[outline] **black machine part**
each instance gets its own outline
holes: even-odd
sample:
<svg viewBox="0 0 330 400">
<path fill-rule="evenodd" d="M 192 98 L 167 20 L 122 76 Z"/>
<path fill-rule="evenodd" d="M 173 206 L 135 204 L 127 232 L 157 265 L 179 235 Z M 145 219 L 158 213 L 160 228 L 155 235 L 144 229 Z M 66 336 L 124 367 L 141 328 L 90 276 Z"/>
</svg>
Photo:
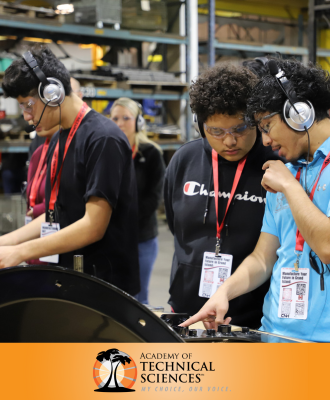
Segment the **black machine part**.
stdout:
<svg viewBox="0 0 330 400">
<path fill-rule="evenodd" d="M 89 343 L 112 342 L 180 342 L 184 341 L 175 331 L 148 309 L 127 293 L 110 284 L 92 276 L 61 267 L 41 266 L 20 266 L 0 270 L 0 318 L 2 322 L 0 328 L 0 342 L 85 342 Z"/>
<path fill-rule="evenodd" d="M 189 315 L 184 313 L 172 313 L 170 314 L 162 314 L 161 319 L 171 326 L 184 341 L 189 343 L 193 342 L 198 343 L 208 342 L 237 343 L 289 343 L 300 342 L 300 340 L 276 335 L 261 331 L 251 330 L 247 327 L 235 327 L 234 331 L 231 325 L 219 325 L 217 330 L 213 329 L 192 329 L 192 327 L 185 327 L 177 326 L 189 318 Z"/>
</svg>

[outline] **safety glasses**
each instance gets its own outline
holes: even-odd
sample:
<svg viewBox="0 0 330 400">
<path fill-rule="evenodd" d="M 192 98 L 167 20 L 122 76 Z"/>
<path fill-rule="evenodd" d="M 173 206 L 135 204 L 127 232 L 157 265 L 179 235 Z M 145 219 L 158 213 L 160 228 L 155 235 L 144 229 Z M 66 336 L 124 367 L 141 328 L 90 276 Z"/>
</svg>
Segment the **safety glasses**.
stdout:
<svg viewBox="0 0 330 400">
<path fill-rule="evenodd" d="M 35 104 L 37 100 L 37 98 L 31 98 L 28 102 L 20 103 L 19 102 L 19 106 L 24 114 L 24 112 L 26 112 L 30 114 L 33 112 L 33 107 Z"/>
<path fill-rule="evenodd" d="M 211 127 L 207 125 L 204 122 L 204 130 L 210 135 L 218 139 L 222 139 L 228 133 L 234 137 L 235 138 L 241 137 L 242 136 L 247 133 L 248 125 L 248 124 L 244 122 L 244 123 L 229 128 Z"/>
<path fill-rule="evenodd" d="M 269 123 L 267 123 L 263 126 L 262 127 L 261 122 L 274 116 L 278 114 L 280 114 L 280 112 L 274 112 L 270 114 L 263 117 L 257 121 L 257 125 L 259 129 L 262 133 L 269 134 L 270 130 L 269 129 Z"/>
</svg>

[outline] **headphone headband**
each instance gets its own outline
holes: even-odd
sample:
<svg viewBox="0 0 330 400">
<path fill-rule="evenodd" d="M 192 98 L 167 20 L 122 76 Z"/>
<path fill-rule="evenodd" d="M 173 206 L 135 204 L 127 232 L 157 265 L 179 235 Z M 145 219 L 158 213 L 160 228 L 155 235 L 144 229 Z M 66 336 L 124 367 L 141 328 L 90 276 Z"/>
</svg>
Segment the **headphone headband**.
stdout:
<svg viewBox="0 0 330 400">
<path fill-rule="evenodd" d="M 256 57 L 254 60 L 259 62 L 265 66 L 268 64 L 269 60 L 267 57 Z"/>
</svg>

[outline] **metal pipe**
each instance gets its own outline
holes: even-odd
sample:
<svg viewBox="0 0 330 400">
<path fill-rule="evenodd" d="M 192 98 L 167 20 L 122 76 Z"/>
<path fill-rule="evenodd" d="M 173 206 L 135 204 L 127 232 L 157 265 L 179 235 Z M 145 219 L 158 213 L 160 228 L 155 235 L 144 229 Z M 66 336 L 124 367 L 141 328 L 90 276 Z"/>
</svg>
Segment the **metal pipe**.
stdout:
<svg viewBox="0 0 330 400">
<path fill-rule="evenodd" d="M 209 0 L 208 3 L 208 62 L 209 66 L 213 66 L 215 63 L 215 49 L 214 45 L 215 41 L 215 0 Z"/>
<path fill-rule="evenodd" d="M 190 86 L 192 80 L 198 78 L 198 45 L 199 47 L 198 38 L 198 0 L 190 0 L 186 2 L 186 35 L 187 39 L 186 52 L 186 60 L 187 82 Z M 186 139 L 188 142 L 191 138 L 192 124 L 192 114 L 190 109 L 189 102 L 187 102 L 186 111 Z"/>
<path fill-rule="evenodd" d="M 314 6 L 315 8 L 315 0 L 309 0 L 308 17 L 308 46 L 309 60 L 313 63 L 317 62 L 316 61 L 316 34 L 317 34 L 316 30 L 315 11 Z"/>
</svg>

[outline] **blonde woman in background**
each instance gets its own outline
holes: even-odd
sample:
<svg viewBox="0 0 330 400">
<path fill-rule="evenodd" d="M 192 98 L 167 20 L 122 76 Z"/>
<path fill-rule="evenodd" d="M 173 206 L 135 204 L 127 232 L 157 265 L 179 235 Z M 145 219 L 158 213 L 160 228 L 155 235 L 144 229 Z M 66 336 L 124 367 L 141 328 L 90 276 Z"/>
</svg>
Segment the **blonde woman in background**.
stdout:
<svg viewBox="0 0 330 400">
<path fill-rule="evenodd" d="M 138 193 L 139 227 L 139 257 L 140 271 L 141 291 L 135 296 L 142 304 L 148 304 L 148 288 L 152 270 L 158 251 L 158 241 L 157 237 L 158 233 L 156 212 L 160 202 L 162 195 L 163 182 L 165 169 L 161 148 L 146 137 L 145 124 L 142 114 L 142 109 L 141 105 L 131 99 L 122 97 L 116 100 L 111 109 L 111 118 L 126 135 L 132 148 L 132 156 L 134 160 Z"/>
</svg>

